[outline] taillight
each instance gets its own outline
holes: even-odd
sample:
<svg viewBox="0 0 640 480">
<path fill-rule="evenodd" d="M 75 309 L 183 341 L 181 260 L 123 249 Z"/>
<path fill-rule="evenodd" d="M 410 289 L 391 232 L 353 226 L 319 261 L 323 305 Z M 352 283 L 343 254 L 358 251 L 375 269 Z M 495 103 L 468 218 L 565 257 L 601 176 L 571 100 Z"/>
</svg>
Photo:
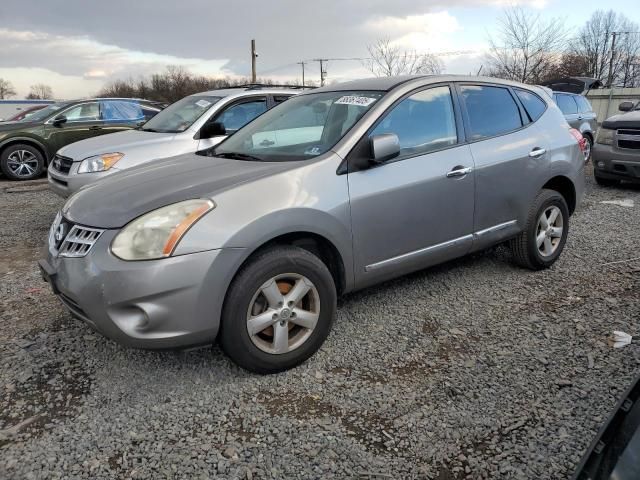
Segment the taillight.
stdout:
<svg viewBox="0 0 640 480">
<path fill-rule="evenodd" d="M 587 141 L 583 136 L 581 132 L 576 129 L 570 127 L 569 131 L 571 134 L 576 140 L 582 152 L 584 153 L 586 149 L 586 145 Z"/>
</svg>

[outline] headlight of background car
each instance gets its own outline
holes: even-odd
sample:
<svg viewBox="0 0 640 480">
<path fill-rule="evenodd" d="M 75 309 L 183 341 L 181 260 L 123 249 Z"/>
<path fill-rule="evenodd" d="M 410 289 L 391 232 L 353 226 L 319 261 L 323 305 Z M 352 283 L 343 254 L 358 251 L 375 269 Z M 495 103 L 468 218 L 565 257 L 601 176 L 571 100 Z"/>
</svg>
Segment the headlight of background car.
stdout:
<svg viewBox="0 0 640 480">
<path fill-rule="evenodd" d="M 613 136 L 614 130 L 612 129 L 603 128 L 601 127 L 598 132 L 597 135 L 596 139 L 596 143 L 610 145 L 612 145 L 613 141 Z"/>
<path fill-rule="evenodd" d="M 171 256 L 178 243 L 191 226 L 197 222 L 201 217 L 215 207 L 215 203 L 210 200 L 196 199 L 180 202 L 157 209 L 138 218 L 126 225 L 114 239 L 111 246 L 112 253 L 123 260 L 142 260 L 157 259 Z"/>
<path fill-rule="evenodd" d="M 124 154 L 115 152 L 113 153 L 107 153 L 87 158 L 82 161 L 77 173 L 84 173 L 99 172 L 108 170 L 122 158 L 124 157 Z"/>
</svg>

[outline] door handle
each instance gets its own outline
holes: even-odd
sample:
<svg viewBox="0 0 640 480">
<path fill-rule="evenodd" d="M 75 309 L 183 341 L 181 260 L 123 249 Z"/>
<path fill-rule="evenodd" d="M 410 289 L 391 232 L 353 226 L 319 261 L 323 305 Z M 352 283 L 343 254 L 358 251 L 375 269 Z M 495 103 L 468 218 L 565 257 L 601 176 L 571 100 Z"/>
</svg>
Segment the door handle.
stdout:
<svg viewBox="0 0 640 480">
<path fill-rule="evenodd" d="M 529 156 L 533 158 L 538 158 L 542 156 L 546 153 L 546 149 L 535 147 L 529 154 Z"/>
<path fill-rule="evenodd" d="M 99 126 L 92 126 L 88 129 L 93 131 L 97 130 L 101 130 L 103 128 Z"/>
<path fill-rule="evenodd" d="M 446 178 L 451 178 L 462 177 L 472 172 L 472 168 L 471 167 L 467 167 L 457 166 L 446 174 Z"/>
<path fill-rule="evenodd" d="M 581 120 L 584 118 L 581 116 L 576 117 L 579 119 L 577 120 Z"/>
</svg>

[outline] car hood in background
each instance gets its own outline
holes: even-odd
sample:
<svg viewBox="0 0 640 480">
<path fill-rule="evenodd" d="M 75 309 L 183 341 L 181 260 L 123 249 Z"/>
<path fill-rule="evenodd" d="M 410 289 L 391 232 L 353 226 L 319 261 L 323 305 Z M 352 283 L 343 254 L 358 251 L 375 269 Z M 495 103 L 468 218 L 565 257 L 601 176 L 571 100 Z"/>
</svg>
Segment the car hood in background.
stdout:
<svg viewBox="0 0 640 480">
<path fill-rule="evenodd" d="M 133 150 L 146 149 L 152 146 L 165 144 L 172 141 L 175 137 L 175 133 L 157 133 L 131 129 L 119 132 L 88 138 L 68 145 L 60 149 L 58 153 L 77 161 L 93 156 L 106 153 L 118 152 L 126 154 L 131 154 Z M 148 158 L 154 158 L 153 152 L 149 152 Z M 165 154 L 164 157 L 169 156 Z"/>
<path fill-rule="evenodd" d="M 640 128 L 640 111 L 636 110 L 620 114 L 615 115 L 605 120 L 602 125 L 605 128 L 613 129 L 622 128 Z"/>
<path fill-rule="evenodd" d="M 199 198 L 210 198 L 217 193 L 237 185 L 301 166 L 301 162 L 259 162 L 224 159 L 193 154 L 187 154 L 168 158 L 113 174 L 81 190 L 70 198 L 63 208 L 63 215 L 72 222 L 100 228 L 120 228 L 135 218 L 155 209 L 184 200 Z"/>
</svg>

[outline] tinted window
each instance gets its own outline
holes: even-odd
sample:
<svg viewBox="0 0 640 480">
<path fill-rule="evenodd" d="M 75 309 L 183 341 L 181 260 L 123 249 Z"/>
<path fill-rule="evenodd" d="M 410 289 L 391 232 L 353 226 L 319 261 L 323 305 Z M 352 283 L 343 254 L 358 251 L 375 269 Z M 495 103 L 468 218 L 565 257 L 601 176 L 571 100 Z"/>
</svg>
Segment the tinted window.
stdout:
<svg viewBox="0 0 640 480">
<path fill-rule="evenodd" d="M 144 115 L 141 107 L 137 102 L 119 101 L 112 100 L 114 101 L 101 101 L 102 115 L 102 119 L 106 121 L 126 121 L 128 122 L 144 120 Z"/>
<path fill-rule="evenodd" d="M 457 137 L 454 112 L 449 87 L 436 87 L 419 92 L 403 100 L 393 108 L 373 130 L 371 136 L 387 133 L 393 133 L 397 135 L 400 141 L 401 155 L 412 155 L 425 153 L 453 145 L 457 143 Z"/>
<path fill-rule="evenodd" d="M 556 102 L 560 109 L 565 115 L 578 113 L 577 105 L 572 96 L 568 95 L 560 94 L 556 94 Z"/>
<path fill-rule="evenodd" d="M 275 95 L 273 98 L 275 104 L 277 104 L 281 103 L 285 101 L 291 97 L 290 95 Z"/>
<path fill-rule="evenodd" d="M 220 115 L 215 120 L 215 121 L 223 124 L 227 131 L 236 131 L 259 115 L 266 111 L 266 99 L 262 99 L 257 101 L 246 102 L 234 105 L 228 108 Z"/>
<path fill-rule="evenodd" d="M 576 96 L 578 97 L 574 97 L 578 105 L 578 106 L 580 113 L 588 113 L 592 111 L 592 108 L 590 102 L 583 96 Z"/>
<path fill-rule="evenodd" d="M 543 114 L 546 108 L 546 104 L 541 98 L 534 94 L 530 92 L 523 90 L 515 89 L 516 94 L 522 103 L 531 121 L 534 122 Z"/>
<path fill-rule="evenodd" d="M 461 89 L 462 96 L 468 114 L 472 139 L 487 137 L 503 134 L 521 127 L 522 123 L 518 106 L 507 88 L 484 86 L 473 86 L 463 85 Z"/>
<path fill-rule="evenodd" d="M 67 119 L 68 122 L 91 121 L 99 119 L 99 107 L 97 102 L 92 103 L 88 103 L 79 105 L 72 108 L 62 113 Z"/>
</svg>

